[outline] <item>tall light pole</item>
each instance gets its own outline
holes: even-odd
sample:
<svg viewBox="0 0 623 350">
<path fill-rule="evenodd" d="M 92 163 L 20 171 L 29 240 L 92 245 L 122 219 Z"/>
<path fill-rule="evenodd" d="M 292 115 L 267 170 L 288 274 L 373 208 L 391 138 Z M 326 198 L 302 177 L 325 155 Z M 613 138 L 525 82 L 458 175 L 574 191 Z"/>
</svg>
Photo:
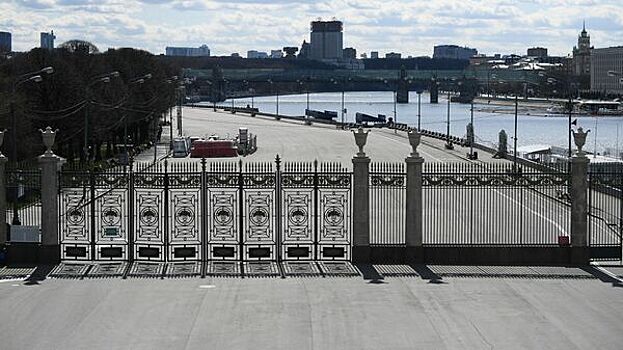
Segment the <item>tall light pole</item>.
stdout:
<svg viewBox="0 0 623 350">
<path fill-rule="evenodd" d="M 49 66 L 40 70 L 20 75 L 14 82 L 12 86 L 9 102 L 12 136 L 12 146 L 11 152 L 16 171 L 17 169 L 18 160 L 17 151 L 17 123 L 15 113 L 15 95 L 18 88 L 24 84 L 31 82 L 38 83 L 43 80 L 42 74 L 52 74 L 54 71 L 53 67 Z M 13 216 L 11 224 L 14 225 L 21 225 L 21 222 L 19 218 L 18 201 L 19 197 L 18 190 L 18 186 L 16 183 L 15 192 L 15 197 L 13 203 Z"/>
<path fill-rule="evenodd" d="M 91 88 L 96 84 L 101 83 L 105 84 L 110 83 L 111 79 L 115 77 L 119 77 L 119 71 L 114 71 L 109 73 L 104 74 L 93 77 L 86 87 L 85 92 L 85 97 L 86 105 L 85 103 L 84 124 L 84 146 L 83 153 L 84 151 L 85 162 L 89 162 L 89 146 L 88 148 L 89 140 L 89 109 L 91 102 Z"/>
<path fill-rule="evenodd" d="M 470 106 L 470 115 L 471 135 L 471 139 L 469 140 L 470 144 L 470 152 L 468 156 L 468 159 L 473 160 L 477 159 L 477 155 L 473 152 L 473 146 L 475 139 L 474 117 L 474 104 L 472 99 Z"/>
<path fill-rule="evenodd" d="M 418 99 L 418 117 L 417 128 L 419 132 L 421 129 L 421 99 L 422 91 L 420 90 L 417 91 Z"/>
<path fill-rule="evenodd" d="M 513 168 L 516 173 L 518 171 L 517 164 L 517 143 L 518 115 L 518 94 L 515 94 L 515 101 L 514 122 L 514 136 L 513 157 Z"/>
<path fill-rule="evenodd" d="M 449 150 L 455 149 L 451 141 L 450 136 L 450 112 L 451 94 L 449 90 L 448 89 L 447 102 L 447 118 L 446 122 L 447 126 L 447 131 L 445 148 Z"/>
</svg>

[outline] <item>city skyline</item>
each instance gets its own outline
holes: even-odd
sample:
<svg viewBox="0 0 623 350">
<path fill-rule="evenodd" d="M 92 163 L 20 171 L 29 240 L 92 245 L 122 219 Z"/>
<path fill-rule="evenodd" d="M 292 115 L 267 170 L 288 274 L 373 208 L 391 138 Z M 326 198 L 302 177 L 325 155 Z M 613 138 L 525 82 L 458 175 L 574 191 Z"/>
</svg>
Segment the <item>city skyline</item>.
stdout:
<svg viewBox="0 0 623 350">
<path fill-rule="evenodd" d="M 547 47 L 551 55 L 569 55 L 585 20 L 595 48 L 622 45 L 617 39 L 623 37 L 623 6 L 617 1 L 590 1 L 582 5 L 570 0 L 513 2 L 507 1 L 457 1 L 445 0 L 426 3 L 407 1 L 381 1 L 375 0 L 330 2 L 321 0 L 315 2 L 271 0 L 183 0 L 103 0 L 95 2 L 90 0 L 15 0 L 0 3 L 0 30 L 13 32 L 13 50 L 25 51 L 38 46 L 39 33 L 54 30 L 58 43 L 73 39 L 89 40 L 103 51 L 109 47 L 134 47 L 144 49 L 156 54 L 164 53 L 165 46 L 186 46 L 197 47 L 206 43 L 214 55 L 228 55 L 234 52 L 244 53 L 250 50 L 268 51 L 286 46 L 300 46 L 303 40 L 309 41 L 309 22 L 318 18 L 328 20 L 335 18 L 344 22 L 344 47 L 355 47 L 358 53 L 374 51 L 385 52 L 399 52 L 406 56 L 432 56 L 433 45 L 452 44 L 476 48 L 481 53 L 525 53 L 526 48 L 537 46 Z"/>
</svg>

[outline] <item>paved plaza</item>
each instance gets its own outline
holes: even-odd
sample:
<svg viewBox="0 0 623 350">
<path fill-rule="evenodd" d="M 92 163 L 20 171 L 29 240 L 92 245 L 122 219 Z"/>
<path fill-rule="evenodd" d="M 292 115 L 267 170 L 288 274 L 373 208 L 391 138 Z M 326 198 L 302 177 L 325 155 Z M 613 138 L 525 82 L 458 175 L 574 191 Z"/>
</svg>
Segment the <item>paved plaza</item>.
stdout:
<svg viewBox="0 0 623 350">
<path fill-rule="evenodd" d="M 1 349 L 8 349 L 355 349 L 620 349 L 623 341 L 623 290 L 617 282 L 595 268 L 530 267 L 388 266 L 361 266 L 362 277 L 218 278 L 115 278 L 49 279 L 27 282 L 8 280 L 0 281 Z"/>
</svg>

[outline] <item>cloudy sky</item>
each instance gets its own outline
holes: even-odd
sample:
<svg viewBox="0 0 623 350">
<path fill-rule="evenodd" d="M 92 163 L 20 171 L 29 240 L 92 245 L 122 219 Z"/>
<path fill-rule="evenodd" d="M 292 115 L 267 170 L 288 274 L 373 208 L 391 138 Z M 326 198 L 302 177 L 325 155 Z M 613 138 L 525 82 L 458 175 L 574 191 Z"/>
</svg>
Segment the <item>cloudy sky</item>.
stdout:
<svg viewBox="0 0 623 350">
<path fill-rule="evenodd" d="M 248 49 L 267 51 L 285 46 L 299 46 L 304 39 L 309 40 L 309 22 L 318 18 L 327 20 L 334 17 L 344 22 L 344 45 L 355 47 L 359 53 L 377 50 L 381 53 L 395 51 L 408 55 L 431 55 L 434 44 L 454 44 L 471 46 L 483 53 L 524 53 L 527 47 L 544 46 L 549 48 L 550 54 L 563 55 L 569 54 L 585 19 L 594 47 L 623 45 L 623 0 L 404 0 L 199 0 L 0 0 L 0 30 L 13 32 L 13 47 L 17 52 L 39 46 L 39 32 L 54 30 L 58 43 L 73 39 L 89 40 L 102 50 L 111 47 L 138 47 L 157 54 L 164 52 L 165 46 L 196 46 L 207 44 L 215 55 L 227 55 L 236 51 L 245 56 Z"/>
</svg>

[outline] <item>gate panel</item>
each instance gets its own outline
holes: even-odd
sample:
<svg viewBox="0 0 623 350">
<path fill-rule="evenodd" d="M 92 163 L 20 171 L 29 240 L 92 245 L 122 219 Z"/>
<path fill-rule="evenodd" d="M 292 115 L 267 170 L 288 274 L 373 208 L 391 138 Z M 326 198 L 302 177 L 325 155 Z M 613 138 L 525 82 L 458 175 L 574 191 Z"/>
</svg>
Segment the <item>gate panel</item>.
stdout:
<svg viewBox="0 0 623 350">
<path fill-rule="evenodd" d="M 352 178 L 352 174 L 334 162 L 327 164 L 322 164 L 321 171 L 318 175 L 318 235 L 317 239 L 318 249 L 318 259 L 325 260 L 350 260 L 350 256 L 352 233 L 352 209 L 351 205 L 352 195 L 351 190 Z"/>
<path fill-rule="evenodd" d="M 623 240 L 623 169 L 619 166 L 610 166 L 606 164 L 595 164 L 593 169 L 589 170 L 589 188 L 588 199 L 589 203 L 588 214 L 588 242 L 593 260 L 621 260 L 622 256 Z"/>
<path fill-rule="evenodd" d="M 60 230 L 61 259 L 66 260 L 91 260 L 91 251 L 90 228 L 91 224 L 90 205 L 91 202 L 89 173 L 84 172 L 60 172 L 60 185 L 59 206 L 60 216 L 59 220 Z"/>
<path fill-rule="evenodd" d="M 235 163 L 214 163 L 210 165 L 210 172 L 205 175 L 206 189 L 205 188 L 206 198 L 205 202 L 207 206 L 203 212 L 203 216 L 206 222 L 208 239 L 207 260 L 240 260 L 241 256 L 239 240 L 240 225 L 239 200 L 239 182 L 240 176 Z"/>
<path fill-rule="evenodd" d="M 201 186 L 202 184 L 200 172 L 179 172 L 175 171 L 168 175 L 168 211 L 169 215 L 168 228 L 169 235 L 168 240 L 168 261 L 202 260 L 201 237 L 202 217 L 203 208 L 201 204 Z"/>
<path fill-rule="evenodd" d="M 315 163 L 313 172 L 311 163 L 284 163 L 284 171 L 281 175 L 281 186 L 282 194 L 281 225 L 283 229 L 281 241 L 281 256 L 286 260 L 313 260 L 317 255 L 316 235 L 317 231 L 316 218 L 316 202 L 315 195 L 317 191 L 317 163 Z"/>
<path fill-rule="evenodd" d="M 241 218 L 243 223 L 242 248 L 244 256 L 244 260 L 278 260 L 277 246 L 276 207 L 275 209 L 276 202 L 275 198 L 276 174 L 272 171 L 272 167 L 270 163 L 264 163 L 262 164 L 246 164 L 245 171 L 242 175 L 242 191 L 243 209 Z"/>
<path fill-rule="evenodd" d="M 134 198 L 133 223 L 134 235 L 132 244 L 134 259 L 138 260 L 159 261 L 164 261 L 166 256 L 164 244 L 165 242 L 164 234 L 167 217 L 165 212 L 166 208 L 165 174 L 153 172 L 138 172 L 133 174 L 133 192 Z"/>
</svg>

